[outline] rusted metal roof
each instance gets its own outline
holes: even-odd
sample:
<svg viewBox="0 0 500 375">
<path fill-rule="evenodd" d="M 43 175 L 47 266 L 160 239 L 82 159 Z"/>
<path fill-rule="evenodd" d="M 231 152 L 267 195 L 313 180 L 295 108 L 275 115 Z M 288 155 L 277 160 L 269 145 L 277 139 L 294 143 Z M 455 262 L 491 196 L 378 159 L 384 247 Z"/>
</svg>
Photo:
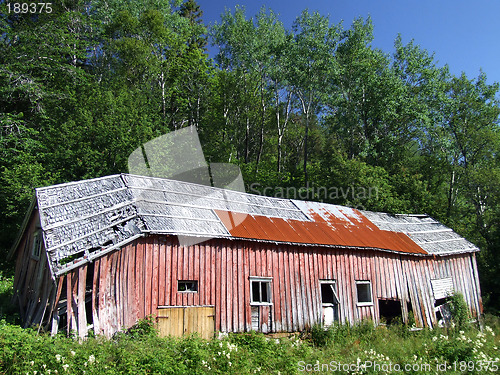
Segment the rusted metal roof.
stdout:
<svg viewBox="0 0 500 375">
<path fill-rule="evenodd" d="M 419 255 L 478 251 L 476 247 L 449 229 L 427 216 L 399 216 L 355 210 L 351 208 L 321 203 L 266 197 L 179 181 L 126 174 L 122 174 L 52 186 L 36 189 L 36 205 L 52 275 L 58 276 L 86 262 L 91 261 L 140 237 L 152 233 L 176 235 L 187 245 L 207 238 L 243 238 L 255 240 L 311 245 L 377 249 Z"/>
<path fill-rule="evenodd" d="M 253 215 L 217 210 L 215 211 L 232 236 L 238 238 L 276 242 L 325 246 L 379 249 L 390 251 L 424 255 L 429 254 L 404 234 L 382 230 L 376 226 L 357 210 L 346 207 L 311 202 L 293 201 L 311 220 L 303 221 Z M 236 222 L 240 222 L 236 227 L 232 224 Z"/>
</svg>

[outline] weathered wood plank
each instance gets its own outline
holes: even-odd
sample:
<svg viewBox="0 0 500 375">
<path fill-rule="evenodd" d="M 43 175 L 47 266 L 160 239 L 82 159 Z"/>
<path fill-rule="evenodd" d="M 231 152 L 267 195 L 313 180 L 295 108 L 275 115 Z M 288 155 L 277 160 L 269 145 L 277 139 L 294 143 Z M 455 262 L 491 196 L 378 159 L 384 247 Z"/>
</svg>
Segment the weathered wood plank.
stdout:
<svg viewBox="0 0 500 375">
<path fill-rule="evenodd" d="M 87 334 L 87 330 L 86 307 L 85 305 L 86 287 L 87 265 L 86 264 L 78 268 L 78 303 L 77 307 L 78 311 L 78 333 L 80 338 L 84 338 Z"/>
</svg>

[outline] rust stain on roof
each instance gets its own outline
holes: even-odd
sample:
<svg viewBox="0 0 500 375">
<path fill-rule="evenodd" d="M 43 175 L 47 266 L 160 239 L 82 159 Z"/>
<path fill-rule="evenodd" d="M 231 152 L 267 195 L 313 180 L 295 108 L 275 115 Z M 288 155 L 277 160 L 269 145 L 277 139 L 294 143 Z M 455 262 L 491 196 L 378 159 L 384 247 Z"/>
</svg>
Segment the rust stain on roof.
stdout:
<svg viewBox="0 0 500 375">
<path fill-rule="evenodd" d="M 217 215 L 233 237 L 251 239 L 302 244 L 381 249 L 405 253 L 422 254 L 428 254 L 405 234 L 379 229 L 358 210 L 347 208 L 341 209 L 333 205 L 334 211 L 329 211 L 325 206 L 313 205 L 308 205 L 307 210 L 302 209 L 310 217 L 311 221 L 305 221 L 247 214 L 229 211 L 215 210 Z"/>
</svg>

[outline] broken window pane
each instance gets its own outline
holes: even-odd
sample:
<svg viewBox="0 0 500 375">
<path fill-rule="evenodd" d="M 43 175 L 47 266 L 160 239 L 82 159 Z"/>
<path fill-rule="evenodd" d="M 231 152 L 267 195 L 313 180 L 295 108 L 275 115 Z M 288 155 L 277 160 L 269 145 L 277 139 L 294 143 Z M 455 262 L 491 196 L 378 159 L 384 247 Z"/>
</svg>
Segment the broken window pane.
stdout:
<svg viewBox="0 0 500 375">
<path fill-rule="evenodd" d="M 325 283 L 321 283 L 321 291 L 322 303 L 334 304 L 337 303 L 334 293 L 334 284 Z"/>
<path fill-rule="evenodd" d="M 194 280 L 179 280 L 178 283 L 178 291 L 181 292 L 197 292 L 198 290 L 198 281 Z"/>
</svg>

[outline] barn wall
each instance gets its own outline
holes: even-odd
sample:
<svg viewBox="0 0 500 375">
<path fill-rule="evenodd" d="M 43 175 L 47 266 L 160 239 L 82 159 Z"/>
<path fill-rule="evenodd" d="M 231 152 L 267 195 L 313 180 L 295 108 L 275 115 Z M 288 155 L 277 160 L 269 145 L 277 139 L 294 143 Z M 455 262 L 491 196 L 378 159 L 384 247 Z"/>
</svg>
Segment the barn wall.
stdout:
<svg viewBox="0 0 500 375">
<path fill-rule="evenodd" d="M 137 241 L 96 261 L 93 276 L 93 318 L 95 331 L 109 336 L 123 327 L 128 327 L 148 315 L 157 315 L 159 306 L 215 306 L 215 331 L 247 331 L 252 329 L 252 310 L 250 304 L 250 276 L 272 277 L 272 298 L 270 331 L 298 331 L 322 320 L 322 313 L 319 280 L 336 280 L 340 321 L 354 323 L 367 318 L 379 322 L 379 299 L 400 300 L 403 314 L 407 315 L 407 304 L 411 305 L 418 326 L 436 325 L 431 279 L 451 276 L 456 290 L 462 292 L 474 315 L 481 311 L 474 256 L 469 254 L 434 259 L 412 257 L 389 253 L 320 248 L 313 249 L 300 246 L 267 244 L 247 241 L 213 240 L 187 247 L 179 246 L 176 238 L 152 236 Z M 374 303 L 370 306 L 357 306 L 356 285 L 354 280 L 370 280 Z M 177 280 L 198 280 L 198 293 L 177 292 Z M 79 298 L 75 298 L 74 306 L 78 305 Z M 79 289 L 73 284 L 73 290 Z"/>
<path fill-rule="evenodd" d="M 482 312 L 482 303 L 479 284 L 475 254 L 464 254 L 442 257 L 416 259 L 409 257 L 404 257 L 402 260 L 404 274 L 408 276 L 408 287 L 415 317 L 418 325 L 426 325 L 433 326 L 437 324 L 434 312 L 434 299 L 431 282 L 432 279 L 437 279 L 451 277 L 453 281 L 453 287 L 455 291 L 462 293 L 473 317 L 478 317 Z"/>
<path fill-rule="evenodd" d="M 410 305 L 418 326 L 435 326 L 436 320 L 431 279 L 452 277 L 454 289 L 462 293 L 474 317 L 482 313 L 482 308 L 475 255 L 467 254 L 436 258 L 407 256 L 373 251 L 307 247 L 214 239 L 201 244 L 185 247 L 179 246 L 176 237 L 152 236 L 138 240 L 89 264 L 78 268 L 59 278 L 56 283 L 51 279 L 44 249 L 38 260 L 32 257 L 33 234 L 38 224 L 34 214 L 25 237 L 20 242 L 16 268 L 15 287 L 23 321 L 25 326 L 36 324 L 55 332 L 63 325 L 68 332 L 77 331 L 81 337 L 86 336 L 88 328 L 93 328 L 95 332 L 109 336 L 149 315 L 158 315 L 158 306 L 215 306 L 215 331 L 247 331 L 252 329 L 252 307 L 250 303 L 250 276 L 271 277 L 272 305 L 261 310 L 271 318 L 266 322 L 270 331 L 298 331 L 322 320 L 320 280 L 336 280 L 339 303 L 339 321 L 354 323 L 364 319 L 371 319 L 378 323 L 380 314 L 378 299 L 400 300 L 404 317 Z M 374 303 L 369 306 L 357 306 L 356 280 L 370 280 Z M 177 280 L 198 280 L 198 293 L 177 292 Z"/>
<path fill-rule="evenodd" d="M 24 327 L 42 323 L 47 324 L 50 315 L 50 311 L 55 294 L 55 283 L 51 277 L 47 259 L 47 255 L 43 246 L 43 240 L 39 257 L 33 256 L 33 249 L 35 233 L 40 226 L 38 212 L 35 210 L 32 215 L 16 250 L 17 255 L 14 282 L 14 293 L 13 300 L 19 307 L 20 316 L 23 322 Z"/>
</svg>

